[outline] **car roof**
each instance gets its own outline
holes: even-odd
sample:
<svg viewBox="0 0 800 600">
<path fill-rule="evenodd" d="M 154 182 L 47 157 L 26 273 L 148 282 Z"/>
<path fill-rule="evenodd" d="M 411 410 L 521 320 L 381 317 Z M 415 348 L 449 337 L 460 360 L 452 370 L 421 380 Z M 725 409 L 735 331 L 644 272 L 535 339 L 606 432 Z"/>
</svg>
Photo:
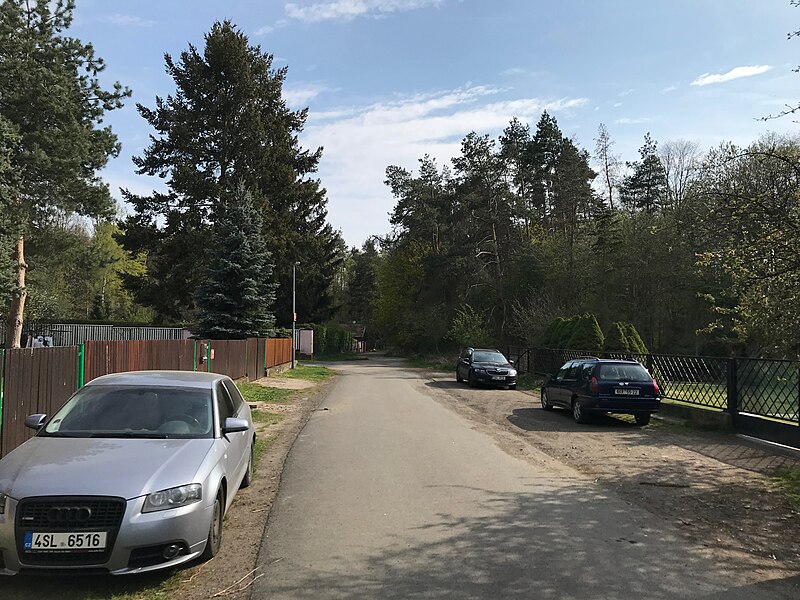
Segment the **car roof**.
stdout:
<svg viewBox="0 0 800 600">
<path fill-rule="evenodd" d="M 226 375 L 215 373 L 184 371 L 175 371 L 162 370 L 158 371 L 134 371 L 110 374 L 99 377 L 90 381 L 86 385 L 133 385 L 163 387 L 173 387 L 212 388 L 217 381 L 229 379 Z"/>
<path fill-rule="evenodd" d="M 467 349 L 473 352 L 501 352 L 497 349 L 491 348 L 471 348 Z"/>
<path fill-rule="evenodd" d="M 601 359 L 593 357 L 581 357 L 573 359 L 566 362 L 570 362 L 579 361 L 588 363 L 611 364 L 637 364 L 642 365 L 639 361 L 634 360 L 618 359 Z"/>
</svg>

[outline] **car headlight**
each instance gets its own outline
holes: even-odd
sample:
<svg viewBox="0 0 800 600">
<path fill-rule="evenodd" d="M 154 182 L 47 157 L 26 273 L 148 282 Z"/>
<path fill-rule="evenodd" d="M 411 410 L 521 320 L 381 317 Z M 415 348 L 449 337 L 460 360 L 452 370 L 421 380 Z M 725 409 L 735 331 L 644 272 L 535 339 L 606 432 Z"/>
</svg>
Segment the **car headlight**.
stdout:
<svg viewBox="0 0 800 600">
<path fill-rule="evenodd" d="M 484 374 L 486 373 L 486 369 L 484 368 L 474 368 L 475 372 L 478 373 Z"/>
<path fill-rule="evenodd" d="M 185 506 L 193 503 L 198 502 L 202 499 L 202 485 L 195 483 L 158 491 L 150 494 L 146 497 L 142 511 L 144 513 L 165 510 Z"/>
<path fill-rule="evenodd" d="M 6 510 L 7 500 L 8 496 L 6 495 L 8 494 L 0 493 L 0 515 L 4 515 Z"/>
<path fill-rule="evenodd" d="M 513 377 L 517 376 L 517 371 L 514 369 L 510 369 L 508 373 L 508 375 Z"/>
</svg>

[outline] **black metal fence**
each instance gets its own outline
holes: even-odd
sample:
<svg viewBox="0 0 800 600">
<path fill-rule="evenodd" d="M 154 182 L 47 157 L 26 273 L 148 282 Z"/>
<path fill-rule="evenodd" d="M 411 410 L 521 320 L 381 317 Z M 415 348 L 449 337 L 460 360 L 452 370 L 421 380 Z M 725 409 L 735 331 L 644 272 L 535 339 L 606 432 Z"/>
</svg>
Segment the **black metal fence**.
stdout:
<svg viewBox="0 0 800 600">
<path fill-rule="evenodd" d="M 590 355 L 602 358 L 637 360 L 646 366 L 657 382 L 665 398 L 683 403 L 727 411 L 733 415 L 753 416 L 796 425 L 800 424 L 800 361 L 649 354 L 643 355 L 541 348 L 507 347 L 507 354 L 521 373 L 552 374 L 569 360 Z"/>
<path fill-rule="evenodd" d="M 41 337 L 45 344 L 58 347 L 79 345 L 89 341 L 97 340 L 110 341 L 133 340 L 184 340 L 189 338 L 191 334 L 189 330 L 177 327 L 123 326 L 82 323 L 63 323 L 25 322 L 23 329 L 23 345 L 30 339 L 35 340 Z M 6 337 L 6 325 L 0 321 L 0 344 Z"/>
</svg>

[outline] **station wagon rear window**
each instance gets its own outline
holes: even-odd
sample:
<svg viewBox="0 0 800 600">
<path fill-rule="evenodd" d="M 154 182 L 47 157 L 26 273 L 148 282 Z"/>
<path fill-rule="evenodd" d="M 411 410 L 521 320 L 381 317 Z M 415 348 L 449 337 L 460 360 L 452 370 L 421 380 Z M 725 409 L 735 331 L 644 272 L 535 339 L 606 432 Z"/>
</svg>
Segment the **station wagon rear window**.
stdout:
<svg viewBox="0 0 800 600">
<path fill-rule="evenodd" d="M 650 375 L 643 366 L 636 364 L 600 364 L 597 376 L 599 380 L 608 381 L 614 380 L 618 381 L 647 382 L 651 381 Z"/>
</svg>

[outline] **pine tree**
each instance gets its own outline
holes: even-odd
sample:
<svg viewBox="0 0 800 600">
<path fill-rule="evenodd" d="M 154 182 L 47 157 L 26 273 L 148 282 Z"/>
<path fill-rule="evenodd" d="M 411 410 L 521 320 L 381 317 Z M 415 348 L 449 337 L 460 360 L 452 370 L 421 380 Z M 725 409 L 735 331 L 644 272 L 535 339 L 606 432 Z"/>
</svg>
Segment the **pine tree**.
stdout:
<svg viewBox="0 0 800 600">
<path fill-rule="evenodd" d="M 321 149 L 305 150 L 297 140 L 307 118 L 307 110 L 291 111 L 281 95 L 288 68 L 273 69 L 273 56 L 250 44 L 248 38 L 229 21 L 214 23 L 201 50 L 191 45 L 177 59 L 166 54 L 166 70 L 175 82 L 177 91 L 166 98 L 156 98 L 155 109 L 137 105 L 141 116 L 157 131 L 150 146 L 134 160 L 140 174 L 165 177 L 170 191 L 143 196 L 124 193 L 136 213 L 126 221 L 123 242 L 128 250 L 148 253 L 148 277 L 135 286 L 138 299 L 156 309 L 162 320 L 181 320 L 192 314 L 194 293 L 202 278 L 202 265 L 207 257 L 205 238 L 217 218 L 217 213 L 240 181 L 245 183 L 262 215 L 264 234 L 275 264 L 275 277 L 279 285 L 275 310 L 280 323 L 291 323 L 292 266 L 297 260 L 297 311 L 303 320 L 327 319 L 334 311 L 332 282 L 346 251 L 340 235 L 327 222 L 325 191 L 313 176 L 321 156 Z"/>
<path fill-rule="evenodd" d="M 217 339 L 243 339 L 249 337 L 263 337 L 271 334 L 274 327 L 274 317 L 271 310 L 275 297 L 275 284 L 271 282 L 273 266 L 270 262 L 270 254 L 262 237 L 262 224 L 260 211 L 255 207 L 252 194 L 241 184 L 224 205 L 216 207 L 220 215 L 214 226 L 209 263 L 204 271 L 204 280 L 195 294 L 198 316 L 194 333 L 204 338 Z"/>
<path fill-rule="evenodd" d="M 644 138 L 644 143 L 639 150 L 640 160 L 626 163 L 633 172 L 624 178 L 620 191 L 620 199 L 623 205 L 632 211 L 641 210 L 648 212 L 655 212 L 661 207 L 665 200 L 668 188 L 668 184 L 665 171 L 657 152 L 657 145 L 648 132 Z"/>
<path fill-rule="evenodd" d="M 39 217 L 55 212 L 98 217 L 113 215 L 114 205 L 106 185 L 97 174 L 111 156 L 116 156 L 120 149 L 111 127 L 99 128 L 106 112 L 120 107 L 130 91 L 115 83 L 111 92 L 103 89 L 97 76 L 105 69 L 104 61 L 95 55 L 93 47 L 63 33 L 71 26 L 75 0 L 6 0 L 0 4 L 0 114 L 5 119 L 2 129 L 10 131 L 14 151 L 9 154 L 12 181 L 6 180 L 2 208 L 11 213 L 13 225 L 14 291 L 9 309 L 8 347 L 18 347 L 27 292 L 25 286 L 27 266 L 24 254 L 24 241 Z"/>
</svg>

